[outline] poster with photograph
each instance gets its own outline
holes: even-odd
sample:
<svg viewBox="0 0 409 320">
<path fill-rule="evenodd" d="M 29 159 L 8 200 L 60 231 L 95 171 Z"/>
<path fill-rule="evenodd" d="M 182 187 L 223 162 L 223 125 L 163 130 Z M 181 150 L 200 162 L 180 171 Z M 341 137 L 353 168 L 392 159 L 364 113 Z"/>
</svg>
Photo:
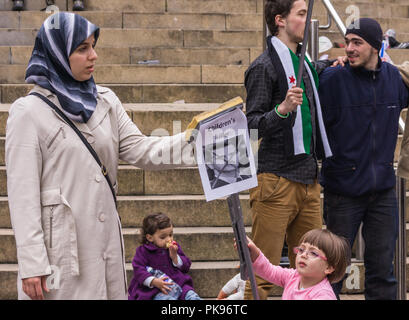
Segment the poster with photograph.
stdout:
<svg viewBox="0 0 409 320">
<path fill-rule="evenodd" d="M 207 201 L 213 200 L 246 190 L 257 186 L 257 178 L 254 157 L 251 149 L 246 118 L 244 114 L 240 108 L 235 108 L 230 111 L 224 113 L 200 125 L 198 134 L 195 140 L 198 166 L 201 179 L 205 195 Z"/>
</svg>

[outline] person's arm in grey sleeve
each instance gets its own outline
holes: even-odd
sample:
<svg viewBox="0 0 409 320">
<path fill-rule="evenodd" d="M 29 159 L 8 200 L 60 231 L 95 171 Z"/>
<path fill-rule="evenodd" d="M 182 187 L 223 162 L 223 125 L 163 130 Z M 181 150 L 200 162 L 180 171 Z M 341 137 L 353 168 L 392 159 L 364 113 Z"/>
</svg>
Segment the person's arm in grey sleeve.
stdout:
<svg viewBox="0 0 409 320">
<path fill-rule="evenodd" d="M 332 66 L 337 59 L 332 59 L 334 60 L 325 60 L 313 61 L 312 64 L 315 69 L 319 75 L 327 68 Z"/>
</svg>

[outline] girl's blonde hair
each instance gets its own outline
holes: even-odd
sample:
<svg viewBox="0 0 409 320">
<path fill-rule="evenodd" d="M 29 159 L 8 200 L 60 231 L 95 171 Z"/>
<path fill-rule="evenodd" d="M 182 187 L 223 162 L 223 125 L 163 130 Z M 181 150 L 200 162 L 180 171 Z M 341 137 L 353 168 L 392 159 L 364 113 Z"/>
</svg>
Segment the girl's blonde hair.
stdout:
<svg viewBox="0 0 409 320">
<path fill-rule="evenodd" d="M 314 246 L 323 251 L 327 259 L 328 265 L 333 267 L 334 271 L 328 275 L 328 279 L 330 283 L 335 283 L 340 281 L 344 277 L 346 269 L 350 263 L 351 257 L 351 252 L 349 244 L 345 238 L 336 235 L 328 230 L 324 229 L 315 229 L 306 233 L 300 240 L 299 244 L 303 243 L 307 243 Z"/>
</svg>

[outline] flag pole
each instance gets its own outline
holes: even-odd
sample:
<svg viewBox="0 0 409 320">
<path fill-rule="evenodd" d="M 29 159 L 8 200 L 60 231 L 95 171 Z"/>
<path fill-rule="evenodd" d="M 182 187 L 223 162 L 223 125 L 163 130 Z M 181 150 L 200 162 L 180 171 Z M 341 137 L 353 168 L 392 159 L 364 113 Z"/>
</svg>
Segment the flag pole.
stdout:
<svg viewBox="0 0 409 320">
<path fill-rule="evenodd" d="M 253 296 L 253 300 L 260 300 L 255 275 L 253 269 L 244 225 L 242 211 L 239 198 L 239 193 L 231 194 L 227 199 L 229 210 L 231 220 L 240 260 L 240 272 L 242 280 L 250 280 L 251 287 Z"/>
<path fill-rule="evenodd" d="M 314 0 L 309 0 L 305 30 L 304 31 L 304 36 L 301 51 L 299 67 L 297 76 L 297 80 L 296 87 L 300 87 L 301 86 L 302 76 L 304 69 L 304 63 L 306 52 L 307 45 L 309 40 L 309 29 L 310 29 L 312 13 L 314 4 Z"/>
</svg>

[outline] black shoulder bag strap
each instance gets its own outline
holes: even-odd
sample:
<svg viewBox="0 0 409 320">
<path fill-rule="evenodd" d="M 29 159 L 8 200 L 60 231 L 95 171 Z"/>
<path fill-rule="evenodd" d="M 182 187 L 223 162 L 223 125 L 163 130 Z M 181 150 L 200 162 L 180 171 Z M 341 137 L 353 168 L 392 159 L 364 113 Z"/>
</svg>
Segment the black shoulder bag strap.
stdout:
<svg viewBox="0 0 409 320">
<path fill-rule="evenodd" d="M 107 181 L 112 193 L 114 200 L 116 208 L 117 206 L 117 201 L 114 189 L 109 177 L 106 167 L 103 165 L 94 149 L 92 147 L 80 131 L 68 117 L 52 102 L 47 98 L 40 94 L 36 92 L 33 92 L 29 95 L 34 95 L 40 98 L 41 99 L 56 111 L 65 121 L 76 133 L 85 145 L 98 164 L 101 169 L 102 174 L 103 174 Z"/>
</svg>

